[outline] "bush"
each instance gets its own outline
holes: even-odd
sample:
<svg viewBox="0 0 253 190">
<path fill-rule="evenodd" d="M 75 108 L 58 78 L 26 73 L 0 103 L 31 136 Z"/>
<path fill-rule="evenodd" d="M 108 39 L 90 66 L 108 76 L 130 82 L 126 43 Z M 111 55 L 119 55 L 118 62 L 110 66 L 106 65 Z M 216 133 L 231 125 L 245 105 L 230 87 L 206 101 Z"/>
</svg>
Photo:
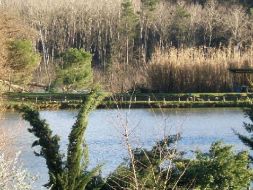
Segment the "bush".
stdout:
<svg viewBox="0 0 253 190">
<path fill-rule="evenodd" d="M 78 89 L 83 90 L 89 88 L 92 83 L 93 79 L 93 75 L 91 65 L 91 54 L 88 53 L 82 50 L 74 49 L 75 48 L 70 48 L 62 55 L 63 61 L 62 67 L 58 69 L 57 73 L 57 77 L 55 82 L 53 86 L 55 87 L 53 88 L 62 88 L 64 92 L 65 91 L 78 90 Z"/>
<path fill-rule="evenodd" d="M 31 41 L 27 40 L 21 40 L 17 39 L 19 40 L 14 40 L 10 42 L 9 47 L 9 54 L 8 56 L 9 66 L 13 73 L 12 74 L 11 79 L 14 83 L 21 84 L 25 84 L 29 83 L 32 78 L 34 70 L 36 69 L 39 64 L 40 57 L 38 53 L 35 52 Z"/>
<path fill-rule="evenodd" d="M 210 149 L 208 153 L 197 152 L 196 159 L 190 161 L 189 165 L 182 180 L 186 186 L 188 185 L 190 189 L 193 188 L 199 189 L 218 190 L 224 190 L 228 189 L 239 190 L 247 189 L 250 185 L 251 180 L 253 176 L 253 171 L 249 167 L 250 161 L 248 152 L 244 152 L 234 153 L 232 150 L 232 146 L 228 146 L 224 145 L 220 142 L 216 142 L 212 144 Z"/>
<path fill-rule="evenodd" d="M 16 190 L 30 190 L 32 189 L 32 185 L 34 181 L 34 177 L 33 179 L 30 174 L 24 169 L 22 167 L 18 161 L 18 155 L 17 153 L 16 158 L 12 159 L 6 159 L 4 155 L 5 154 L 0 154 L 0 189 L 3 190 L 11 190 L 9 189 Z"/>
</svg>

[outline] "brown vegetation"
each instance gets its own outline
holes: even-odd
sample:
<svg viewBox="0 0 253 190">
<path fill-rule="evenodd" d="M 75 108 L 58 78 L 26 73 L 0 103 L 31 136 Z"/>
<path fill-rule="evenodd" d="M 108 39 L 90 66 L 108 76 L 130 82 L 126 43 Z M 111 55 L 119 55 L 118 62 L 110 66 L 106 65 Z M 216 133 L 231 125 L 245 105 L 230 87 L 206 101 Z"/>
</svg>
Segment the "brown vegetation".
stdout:
<svg viewBox="0 0 253 190">
<path fill-rule="evenodd" d="M 10 67 L 10 62 L 8 57 L 9 53 L 9 48 L 11 41 L 12 41 L 16 39 L 29 39 L 33 41 L 35 41 L 36 37 L 36 33 L 33 29 L 26 25 L 22 19 L 18 18 L 18 15 L 13 13 L 12 11 L 4 9 L 5 8 L 0 7 L 0 15 L 1 13 L 0 22 L 0 42 L 1 46 L 0 53 L 0 70 L 1 80 L 8 80 L 11 74 L 12 74 L 12 70 Z M 3 84 L 1 81 L 1 85 Z"/>
<path fill-rule="evenodd" d="M 54 71 L 58 64 L 57 60 L 64 51 L 69 48 L 81 48 L 93 54 L 93 64 L 97 74 L 95 80 L 99 79 L 104 83 L 106 82 L 105 88 L 115 91 L 125 91 L 133 89 L 138 86 L 160 91 L 213 91 L 228 90 L 230 81 L 227 71 L 227 67 L 232 61 L 240 65 L 244 65 L 244 56 L 251 52 L 253 20 L 249 7 L 236 3 L 213 0 L 201 1 L 193 1 L 137 0 L 130 1 L 126 0 L 102 0 L 94 2 L 93 0 L 74 1 L 62 0 L 57 2 L 49 0 L 42 1 L 36 0 L 29 0 L 24 3 L 19 0 L 12 0 L 6 1 L 2 0 L 1 9 L 11 13 L 15 12 L 22 20 L 22 26 L 28 26 L 33 30 L 37 31 L 36 46 L 43 58 L 35 76 L 37 82 L 51 84 L 55 77 Z M 238 59 L 234 58 L 234 47 L 240 52 L 244 51 L 244 55 L 240 55 Z M 206 48 L 202 51 L 202 47 L 208 47 L 209 58 L 206 58 Z M 159 79 L 155 76 L 166 75 L 167 79 Z M 218 74 L 217 80 L 210 83 L 211 79 Z M 181 58 L 176 59 L 172 56 L 177 54 Z M 165 74 L 169 68 L 172 75 Z M 201 76 L 196 76 L 196 73 L 201 73 Z M 167 87 L 161 87 L 165 82 Z M 19 23 L 19 19 L 12 22 Z M 1 53 L 1 60 L 5 57 Z M 167 85 L 168 79 L 171 84 Z M 20 25 L 13 24 L 19 28 Z M 186 62 L 188 58 L 191 63 Z"/>
<path fill-rule="evenodd" d="M 96 74 L 96 80 L 100 80 L 104 85 L 107 90 L 114 92 L 125 92 L 130 89 L 132 90 L 145 92 L 149 91 L 154 92 L 214 92 L 231 91 L 233 87 L 232 75 L 228 69 L 231 68 L 247 68 L 253 66 L 252 57 L 253 52 L 251 48 L 248 49 L 243 52 L 235 51 L 230 47 L 226 48 L 172 48 L 174 47 L 164 50 L 156 49 L 156 50 L 148 64 L 134 65 L 129 66 L 126 71 L 121 67 L 122 65 L 115 66 L 110 68 L 110 73 L 103 74 L 99 73 Z M 236 75 L 233 82 L 243 80 L 243 75 Z M 252 83 L 250 79 L 245 83 Z"/>
</svg>

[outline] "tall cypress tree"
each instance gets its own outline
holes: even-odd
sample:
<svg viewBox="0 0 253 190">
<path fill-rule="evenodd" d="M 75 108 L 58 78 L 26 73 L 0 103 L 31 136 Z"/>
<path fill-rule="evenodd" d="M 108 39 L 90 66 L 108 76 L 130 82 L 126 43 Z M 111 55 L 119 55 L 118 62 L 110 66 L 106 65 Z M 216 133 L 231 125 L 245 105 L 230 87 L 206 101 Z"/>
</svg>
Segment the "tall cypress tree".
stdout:
<svg viewBox="0 0 253 190">
<path fill-rule="evenodd" d="M 27 107 L 22 108 L 23 118 L 29 122 L 32 127 L 28 131 L 32 133 L 39 139 L 34 142 L 32 146 L 40 146 L 41 148 L 40 152 L 35 154 L 38 156 L 44 157 L 48 168 L 49 178 L 49 182 L 45 186 L 53 190 L 74 190 L 95 189 L 98 184 L 93 180 L 97 180 L 98 174 L 99 169 L 100 171 L 100 166 L 96 167 L 90 171 L 87 171 L 88 161 L 88 148 L 84 141 L 84 136 L 88 123 L 88 117 L 90 112 L 96 108 L 98 104 L 102 101 L 103 95 L 99 94 L 96 89 L 90 93 L 90 94 L 86 99 L 80 110 L 75 123 L 72 128 L 71 132 L 69 136 L 69 142 L 67 154 L 67 160 L 68 161 L 64 162 L 64 156 L 60 153 L 59 148 L 60 148 L 59 141 L 60 139 L 57 135 L 53 136 L 52 131 L 49 127 L 45 120 L 41 119 L 38 111 L 31 108 Z M 87 188 L 87 184 L 88 185 L 92 183 L 95 186 Z"/>
</svg>

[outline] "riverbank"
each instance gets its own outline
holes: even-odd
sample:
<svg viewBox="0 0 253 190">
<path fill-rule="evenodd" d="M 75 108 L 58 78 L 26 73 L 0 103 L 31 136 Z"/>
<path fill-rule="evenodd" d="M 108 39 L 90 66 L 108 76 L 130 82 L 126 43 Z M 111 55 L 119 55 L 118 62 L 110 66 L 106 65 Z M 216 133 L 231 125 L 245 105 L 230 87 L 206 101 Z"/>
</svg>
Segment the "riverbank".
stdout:
<svg viewBox="0 0 253 190">
<path fill-rule="evenodd" d="M 103 109 L 108 108 L 108 109 L 127 108 L 181 108 L 223 108 L 236 107 L 240 108 L 252 106 L 252 102 L 243 101 L 239 101 L 235 102 L 231 101 L 221 102 L 216 102 L 212 101 L 208 102 L 195 102 L 191 101 L 187 102 L 166 102 L 166 103 L 156 101 L 158 102 L 149 102 L 151 103 L 143 102 L 104 102 L 98 106 L 99 109 Z M 23 106 L 24 105 L 30 105 L 40 110 L 57 110 L 72 109 L 76 109 L 80 108 L 81 103 L 77 103 L 65 102 L 57 103 L 53 102 L 37 103 L 38 104 L 27 102 L 28 103 L 12 102 L 10 103 L 5 103 L 4 105 L 7 110 L 17 110 Z"/>
<path fill-rule="evenodd" d="M 156 108 L 205 108 L 216 107 L 216 108 L 223 107 L 247 107 L 252 105 L 253 101 L 253 93 L 188 93 L 176 94 L 168 93 L 146 94 L 142 94 L 122 94 L 108 95 L 103 102 L 99 107 L 100 108 Z M 7 93 L 4 95 L 5 99 L 3 106 L 8 110 L 15 110 L 21 107 L 22 105 L 27 104 L 31 105 L 36 108 L 42 110 L 74 109 L 78 109 L 82 102 L 86 98 L 87 94 L 75 93 L 76 94 L 66 93 Z"/>
</svg>

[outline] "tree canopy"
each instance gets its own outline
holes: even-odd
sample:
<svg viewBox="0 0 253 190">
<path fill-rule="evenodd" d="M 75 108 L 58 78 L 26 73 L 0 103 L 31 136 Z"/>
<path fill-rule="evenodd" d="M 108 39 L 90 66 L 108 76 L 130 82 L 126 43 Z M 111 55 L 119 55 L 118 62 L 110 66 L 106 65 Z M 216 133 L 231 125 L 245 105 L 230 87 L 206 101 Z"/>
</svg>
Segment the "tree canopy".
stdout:
<svg viewBox="0 0 253 190">
<path fill-rule="evenodd" d="M 91 61 L 92 57 L 90 53 L 88 53 L 83 50 L 79 50 L 74 48 L 71 48 L 62 54 L 62 59 L 63 61 L 59 68 L 58 68 L 56 80 L 54 86 L 56 88 L 61 86 L 64 91 L 77 90 L 83 90 L 89 88 L 92 83 L 93 79 L 93 77 L 91 65 Z"/>
<path fill-rule="evenodd" d="M 34 70 L 38 67 L 40 59 L 40 54 L 36 53 L 31 41 L 27 40 L 12 40 L 9 44 L 8 65 L 11 69 L 11 73 L 10 80 L 18 84 L 26 84 L 32 80 Z"/>
</svg>

